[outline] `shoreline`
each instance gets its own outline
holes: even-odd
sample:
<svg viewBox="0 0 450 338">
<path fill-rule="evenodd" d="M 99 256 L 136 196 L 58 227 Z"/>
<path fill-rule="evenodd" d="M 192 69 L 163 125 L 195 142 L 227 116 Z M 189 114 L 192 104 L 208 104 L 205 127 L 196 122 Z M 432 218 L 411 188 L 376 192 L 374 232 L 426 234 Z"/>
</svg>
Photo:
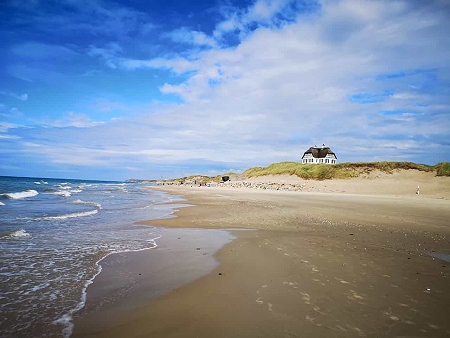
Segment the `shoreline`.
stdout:
<svg viewBox="0 0 450 338">
<path fill-rule="evenodd" d="M 158 227 L 157 231 L 162 235 L 156 241 L 156 247 L 135 251 L 113 253 L 100 260 L 101 271 L 87 289 L 87 296 L 85 306 L 73 315 L 74 330 L 71 337 L 84 337 L 93 335 L 111 326 L 117 320 L 172 291 L 187 284 L 191 283 L 214 270 L 219 264 L 215 257 L 215 252 L 235 238 L 225 230 L 193 229 L 174 229 Z"/>
<path fill-rule="evenodd" d="M 215 256 L 221 264 L 210 273 L 130 312 L 92 335 L 98 337 L 132 337 L 154 335 L 168 337 L 197 336 L 260 336 L 264 337 L 304 335 L 326 337 L 331 334 L 339 336 L 384 336 L 401 335 L 444 336 L 450 334 L 450 325 L 445 315 L 450 311 L 449 263 L 430 256 L 434 254 L 450 255 L 450 228 L 447 223 L 450 213 L 448 201 L 437 199 L 393 198 L 323 194 L 295 194 L 260 191 L 251 192 L 241 189 L 164 187 L 152 188 L 185 197 L 187 203 L 196 206 L 178 209 L 175 218 L 151 221 L 142 223 L 172 228 L 237 229 L 255 229 L 256 231 L 230 231 L 237 238 L 220 249 Z"/>
</svg>

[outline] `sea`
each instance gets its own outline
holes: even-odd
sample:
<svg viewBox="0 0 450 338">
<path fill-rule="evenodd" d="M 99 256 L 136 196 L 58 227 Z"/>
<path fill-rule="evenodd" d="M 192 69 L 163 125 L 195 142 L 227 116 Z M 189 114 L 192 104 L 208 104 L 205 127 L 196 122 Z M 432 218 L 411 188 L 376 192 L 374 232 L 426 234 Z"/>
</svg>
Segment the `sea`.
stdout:
<svg viewBox="0 0 450 338">
<path fill-rule="evenodd" d="M 70 337 L 73 329 L 72 316 L 85 305 L 87 288 L 101 271 L 101 260 L 112 253 L 146 250 L 156 247 L 161 234 L 158 228 L 135 224 L 138 221 L 171 217 L 175 204 L 165 204 L 169 202 L 182 202 L 182 198 L 149 189 L 149 184 L 61 179 L 8 177 L 0 176 L 0 337 Z"/>
</svg>

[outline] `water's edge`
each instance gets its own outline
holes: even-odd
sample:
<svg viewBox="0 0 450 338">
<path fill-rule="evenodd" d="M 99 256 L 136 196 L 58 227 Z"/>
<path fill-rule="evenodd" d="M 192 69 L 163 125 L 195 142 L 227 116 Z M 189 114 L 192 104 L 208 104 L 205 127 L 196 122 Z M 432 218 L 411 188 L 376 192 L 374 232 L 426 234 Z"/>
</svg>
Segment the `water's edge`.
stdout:
<svg viewBox="0 0 450 338">
<path fill-rule="evenodd" d="M 81 337 L 105 328 L 116 322 L 121 318 L 180 287 L 191 283 L 198 279 L 211 273 L 219 264 L 215 256 L 220 249 L 235 238 L 228 230 L 214 229 L 184 228 L 168 228 L 155 226 L 155 231 L 162 235 L 156 239 L 153 247 L 144 250 L 112 253 L 99 260 L 99 272 L 86 287 L 84 305 L 74 313 L 74 327 L 71 337 Z M 182 197 L 168 194 L 178 202 L 172 202 L 162 203 L 171 208 L 171 213 L 151 221 L 168 218 L 177 218 L 176 209 L 182 207 L 196 207 L 186 203 Z"/>
</svg>

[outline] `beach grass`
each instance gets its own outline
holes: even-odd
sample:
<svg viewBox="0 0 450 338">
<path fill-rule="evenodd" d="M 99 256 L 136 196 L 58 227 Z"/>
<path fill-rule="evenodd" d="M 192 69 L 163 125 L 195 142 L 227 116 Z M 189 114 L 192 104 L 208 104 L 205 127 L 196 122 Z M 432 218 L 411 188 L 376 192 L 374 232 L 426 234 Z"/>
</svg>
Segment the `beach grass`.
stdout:
<svg viewBox="0 0 450 338">
<path fill-rule="evenodd" d="M 450 162 L 441 162 L 434 166 L 435 169 L 437 173 L 437 176 L 450 176 Z"/>
<path fill-rule="evenodd" d="M 241 175 L 247 177 L 255 177 L 271 175 L 294 175 L 304 179 L 318 180 L 335 179 L 344 179 L 356 177 L 369 173 L 375 170 L 390 174 L 397 170 L 415 170 L 427 172 L 431 172 L 435 171 L 437 176 L 450 176 L 450 162 L 442 162 L 434 166 L 422 164 L 418 164 L 411 162 L 403 162 L 383 161 L 381 162 L 350 162 L 333 165 L 323 164 L 304 164 L 297 162 L 285 162 L 275 163 L 265 167 L 257 167 L 246 170 Z"/>
<path fill-rule="evenodd" d="M 354 178 L 369 174 L 374 171 L 377 171 L 388 174 L 401 170 L 415 170 L 425 172 L 435 172 L 436 176 L 450 176 L 450 162 L 441 162 L 435 165 L 429 165 L 403 161 L 399 162 L 391 161 L 369 162 L 346 162 L 333 165 L 325 164 L 304 164 L 297 162 L 285 162 L 273 163 L 266 167 L 255 167 L 248 169 L 241 173 L 228 172 L 216 176 L 194 175 L 173 179 L 165 180 L 175 183 L 182 184 L 186 182 L 221 182 L 223 176 L 247 178 L 266 176 L 287 175 L 295 176 L 307 180 L 320 180 L 343 179 Z"/>
</svg>

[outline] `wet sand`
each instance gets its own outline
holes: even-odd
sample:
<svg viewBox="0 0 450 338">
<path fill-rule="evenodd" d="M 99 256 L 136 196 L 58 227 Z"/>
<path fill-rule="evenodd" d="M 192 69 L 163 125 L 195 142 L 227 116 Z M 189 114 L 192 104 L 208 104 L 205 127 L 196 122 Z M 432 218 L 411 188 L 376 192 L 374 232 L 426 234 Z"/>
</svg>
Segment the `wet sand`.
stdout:
<svg viewBox="0 0 450 338">
<path fill-rule="evenodd" d="M 220 264 L 212 272 L 189 284 L 180 287 L 100 327 L 91 322 L 81 336 L 116 337 L 310 337 L 338 337 L 450 336 L 450 262 L 446 261 L 450 254 L 450 200 L 428 198 L 420 195 L 402 196 L 265 191 L 252 191 L 243 189 L 162 187 L 164 191 L 186 197 L 189 204 L 197 206 L 179 209 L 177 218 L 146 222 L 152 225 L 167 227 L 220 229 L 241 228 L 255 231 L 230 231 L 238 238 L 222 248 L 216 256 Z M 440 259 L 432 257 L 441 254 Z"/>
<path fill-rule="evenodd" d="M 221 247 L 234 239 L 227 231 L 202 229 L 169 229 L 159 228 L 158 232 L 162 237 L 156 240 L 158 246 L 152 249 L 133 252 L 116 253 L 108 256 L 100 262 L 102 270 L 87 290 L 86 306 L 74 315 L 75 328 L 72 337 L 83 337 L 109 327 L 119 319 L 160 297 L 180 287 L 208 274 L 219 265 L 217 260 L 213 256 Z"/>
</svg>

